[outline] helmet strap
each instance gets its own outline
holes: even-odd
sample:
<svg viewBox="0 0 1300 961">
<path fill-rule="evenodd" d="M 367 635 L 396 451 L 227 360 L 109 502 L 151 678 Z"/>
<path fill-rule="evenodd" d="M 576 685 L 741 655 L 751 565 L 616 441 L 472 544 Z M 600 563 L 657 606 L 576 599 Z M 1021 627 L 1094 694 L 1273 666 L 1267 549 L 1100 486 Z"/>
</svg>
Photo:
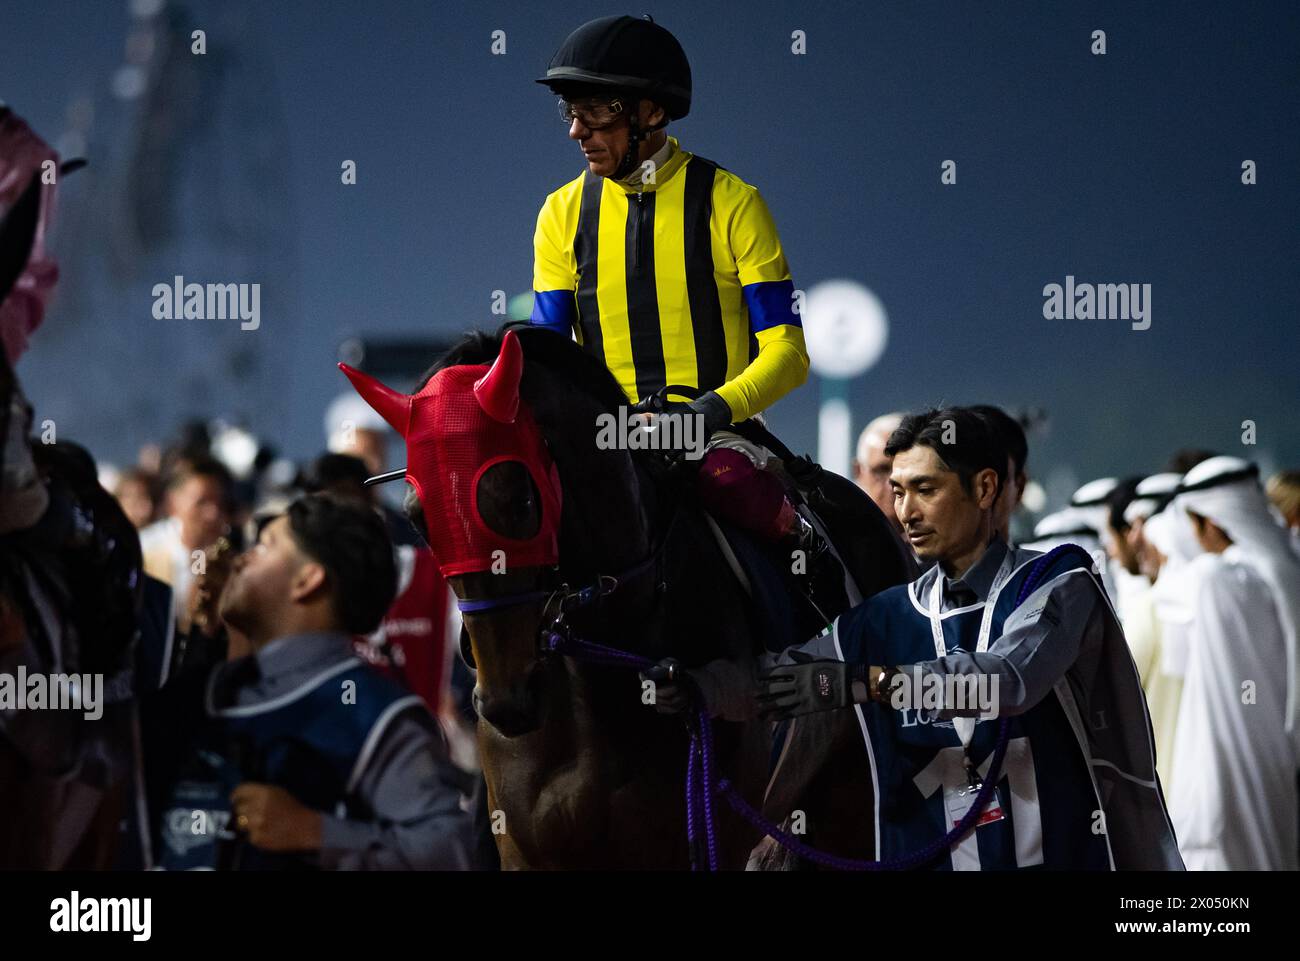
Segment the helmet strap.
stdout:
<svg viewBox="0 0 1300 961">
<path fill-rule="evenodd" d="M 640 128 L 638 113 L 634 112 L 629 115 L 629 138 L 628 149 L 618 167 L 612 175 L 612 179 L 619 180 L 623 179 L 630 175 L 637 165 L 639 153 L 639 146 L 645 136 Z M 639 100 L 634 102 L 634 110 L 639 110 Z"/>
<path fill-rule="evenodd" d="M 667 126 L 667 119 L 642 130 L 639 120 L 639 110 L 640 98 L 634 102 L 633 111 L 629 115 L 629 142 L 627 151 L 615 172 L 611 175 L 611 179 L 618 180 L 624 179 L 631 174 L 638 164 L 639 158 L 639 147 L 648 135 Z"/>
</svg>

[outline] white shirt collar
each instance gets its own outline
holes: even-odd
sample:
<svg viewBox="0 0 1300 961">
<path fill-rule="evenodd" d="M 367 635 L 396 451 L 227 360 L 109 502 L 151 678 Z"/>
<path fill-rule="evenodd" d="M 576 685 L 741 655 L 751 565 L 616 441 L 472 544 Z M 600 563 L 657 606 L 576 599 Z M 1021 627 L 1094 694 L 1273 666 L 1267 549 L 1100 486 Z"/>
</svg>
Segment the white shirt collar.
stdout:
<svg viewBox="0 0 1300 961">
<path fill-rule="evenodd" d="M 653 164 L 653 169 L 657 170 L 663 167 L 674 151 L 672 139 L 666 138 L 663 146 L 650 157 L 647 161 Z M 639 186 L 645 161 L 635 167 L 633 171 L 620 182 L 630 186 Z"/>
</svg>

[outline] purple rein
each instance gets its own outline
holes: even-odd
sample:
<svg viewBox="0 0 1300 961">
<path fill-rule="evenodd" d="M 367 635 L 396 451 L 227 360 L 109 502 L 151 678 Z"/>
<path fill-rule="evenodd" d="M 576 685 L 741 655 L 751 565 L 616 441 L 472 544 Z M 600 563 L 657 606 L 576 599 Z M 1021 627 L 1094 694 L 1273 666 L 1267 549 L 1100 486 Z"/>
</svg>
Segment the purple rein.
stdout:
<svg viewBox="0 0 1300 961">
<path fill-rule="evenodd" d="M 711 717 L 702 707 L 696 713 L 691 729 L 686 780 L 686 810 L 688 843 L 691 849 L 693 870 L 699 868 L 696 853 L 700 838 L 699 825 L 704 824 L 703 836 L 707 868 L 712 871 L 718 869 L 716 833 L 713 798 L 720 788 L 713 785 L 714 775 Z M 549 630 L 544 632 L 543 650 L 598 665 L 626 667 L 642 671 L 652 668 L 657 662 L 641 656 L 577 638 L 569 632 Z"/>
<path fill-rule="evenodd" d="M 844 858 L 812 848 L 761 815 L 744 799 L 728 778 L 715 782 L 712 721 L 705 708 L 696 710 L 691 730 L 686 781 L 687 834 L 693 870 L 701 869 L 698 856 L 701 839 L 707 870 L 718 871 L 714 796 L 720 794 L 740 816 L 757 829 L 800 857 L 829 868 L 848 871 L 906 870 L 924 866 L 955 844 L 977 822 L 996 788 L 1009 740 L 1010 720 L 1002 717 L 989 770 L 972 805 L 951 831 L 915 852 L 887 860 L 863 860 Z M 542 651 L 605 666 L 620 666 L 644 671 L 657 663 L 642 656 L 574 637 L 571 630 L 557 630 L 553 625 L 542 628 Z M 1067 543 L 1037 558 L 1016 595 L 1015 610 L 1036 588 L 1049 563 L 1066 551 L 1082 549 Z M 490 602 L 460 602 L 462 611 L 471 612 L 536 600 L 538 591 Z M 585 606 L 602 593 L 589 587 L 576 607 Z"/>
</svg>

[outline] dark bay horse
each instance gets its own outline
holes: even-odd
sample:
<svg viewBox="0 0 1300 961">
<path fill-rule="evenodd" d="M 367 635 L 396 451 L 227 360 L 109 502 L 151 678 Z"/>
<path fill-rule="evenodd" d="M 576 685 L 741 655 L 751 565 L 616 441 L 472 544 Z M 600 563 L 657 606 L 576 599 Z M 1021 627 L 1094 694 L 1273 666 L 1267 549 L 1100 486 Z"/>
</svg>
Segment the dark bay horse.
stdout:
<svg viewBox="0 0 1300 961">
<path fill-rule="evenodd" d="M 637 671 L 541 653 L 537 638 L 546 599 L 464 615 L 477 675 L 474 698 L 479 714 L 479 745 L 502 863 L 505 868 L 687 868 L 689 860 L 684 802 L 688 736 L 682 720 L 661 715 L 645 702 Z M 673 655 L 689 666 L 750 655 L 749 603 L 696 507 L 655 482 L 628 450 L 597 448 L 597 417 L 628 403 L 611 374 L 572 342 L 544 329 L 514 328 L 525 359 L 518 390 L 544 437 L 562 489 L 558 573 L 535 567 L 463 574 L 449 579 L 459 598 L 492 599 L 528 594 L 559 581 L 580 589 L 605 576 L 623 579 L 594 608 L 573 614 L 572 627 L 584 639 L 656 660 Z M 485 475 L 476 506 L 489 528 L 523 536 L 537 526 L 538 496 L 528 471 L 503 469 Z M 715 724 L 718 768 L 757 804 L 766 781 L 770 743 L 767 723 Z M 719 813 L 719 864 L 725 868 L 742 868 L 759 836 L 738 818 Z M 474 333 L 429 372 L 429 378 L 448 366 L 493 364 L 501 348 L 502 337 Z"/>
<path fill-rule="evenodd" d="M 520 347 L 523 359 L 514 391 L 534 419 L 558 473 L 562 500 L 557 567 L 472 571 L 448 577 L 458 597 L 476 605 L 464 614 L 471 656 L 478 670 L 474 701 L 479 714 L 479 745 L 502 865 L 508 868 L 686 868 L 689 863 L 685 797 L 688 734 L 681 720 L 660 715 L 646 702 L 636 672 L 542 652 L 537 638 L 561 582 L 575 588 L 618 582 L 595 606 L 573 613 L 569 623 L 580 638 L 656 661 L 670 655 L 692 667 L 720 658 L 743 661 L 754 658 L 753 601 L 741 588 L 686 485 L 666 483 L 648 462 L 623 449 L 602 449 L 596 444 L 598 418 L 628 404 L 609 371 L 566 338 L 524 325 L 499 335 L 471 334 L 428 372 L 421 387 L 447 368 L 493 366 L 483 380 L 496 380 L 507 337 Z M 770 724 L 757 720 L 744 723 L 716 722 L 716 766 L 754 807 L 764 802 L 797 804 L 826 837 L 831 816 L 847 821 L 843 829 L 857 843 L 870 821 L 870 781 L 865 763 L 827 778 L 794 764 L 789 786 L 769 785 Z M 482 470 L 473 500 L 476 522 L 520 540 L 538 529 L 542 501 L 530 471 L 508 461 Z M 760 836 L 718 801 L 719 866 L 743 868 Z M 861 746 L 837 737 L 833 757 L 814 744 L 811 757 L 830 763 Z M 415 522 L 427 531 L 417 497 L 407 496 Z M 455 508 L 423 501 L 423 511 Z M 870 553 L 877 543 L 869 538 L 857 547 Z"/>
</svg>

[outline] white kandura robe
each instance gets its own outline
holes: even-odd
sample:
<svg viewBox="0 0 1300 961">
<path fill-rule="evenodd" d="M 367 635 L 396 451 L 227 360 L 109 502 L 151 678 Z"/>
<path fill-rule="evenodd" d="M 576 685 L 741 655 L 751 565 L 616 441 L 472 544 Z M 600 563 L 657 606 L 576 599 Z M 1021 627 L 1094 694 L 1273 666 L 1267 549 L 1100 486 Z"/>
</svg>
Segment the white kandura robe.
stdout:
<svg viewBox="0 0 1300 961">
<path fill-rule="evenodd" d="M 1117 607 L 1146 698 L 1152 726 L 1159 778 L 1167 792 L 1173 781 L 1173 745 L 1183 681 L 1182 676 L 1166 673 L 1163 668 L 1162 625 L 1157 615 L 1153 588 L 1144 576 L 1133 576 L 1122 570 L 1117 573 L 1119 597 Z"/>
<path fill-rule="evenodd" d="M 1189 870 L 1297 870 L 1297 792 L 1295 754 L 1284 724 L 1287 695 L 1286 642 L 1271 588 L 1247 555 L 1236 545 L 1219 554 L 1204 554 L 1192 563 L 1198 586 L 1174 750 L 1174 777 L 1168 800 L 1181 854 Z M 1253 682 L 1254 703 L 1243 703 L 1243 683 Z"/>
<path fill-rule="evenodd" d="M 1183 683 L 1188 655 L 1190 630 L 1195 611 L 1195 575 L 1190 562 L 1202 552 L 1185 514 L 1170 506 L 1148 518 L 1144 527 L 1144 535 L 1166 559 L 1149 594 L 1156 621 L 1159 640 L 1158 660 L 1149 685 L 1144 681 L 1157 749 L 1158 770 L 1168 793 L 1176 776 L 1173 745 L 1176 738 Z"/>
</svg>

